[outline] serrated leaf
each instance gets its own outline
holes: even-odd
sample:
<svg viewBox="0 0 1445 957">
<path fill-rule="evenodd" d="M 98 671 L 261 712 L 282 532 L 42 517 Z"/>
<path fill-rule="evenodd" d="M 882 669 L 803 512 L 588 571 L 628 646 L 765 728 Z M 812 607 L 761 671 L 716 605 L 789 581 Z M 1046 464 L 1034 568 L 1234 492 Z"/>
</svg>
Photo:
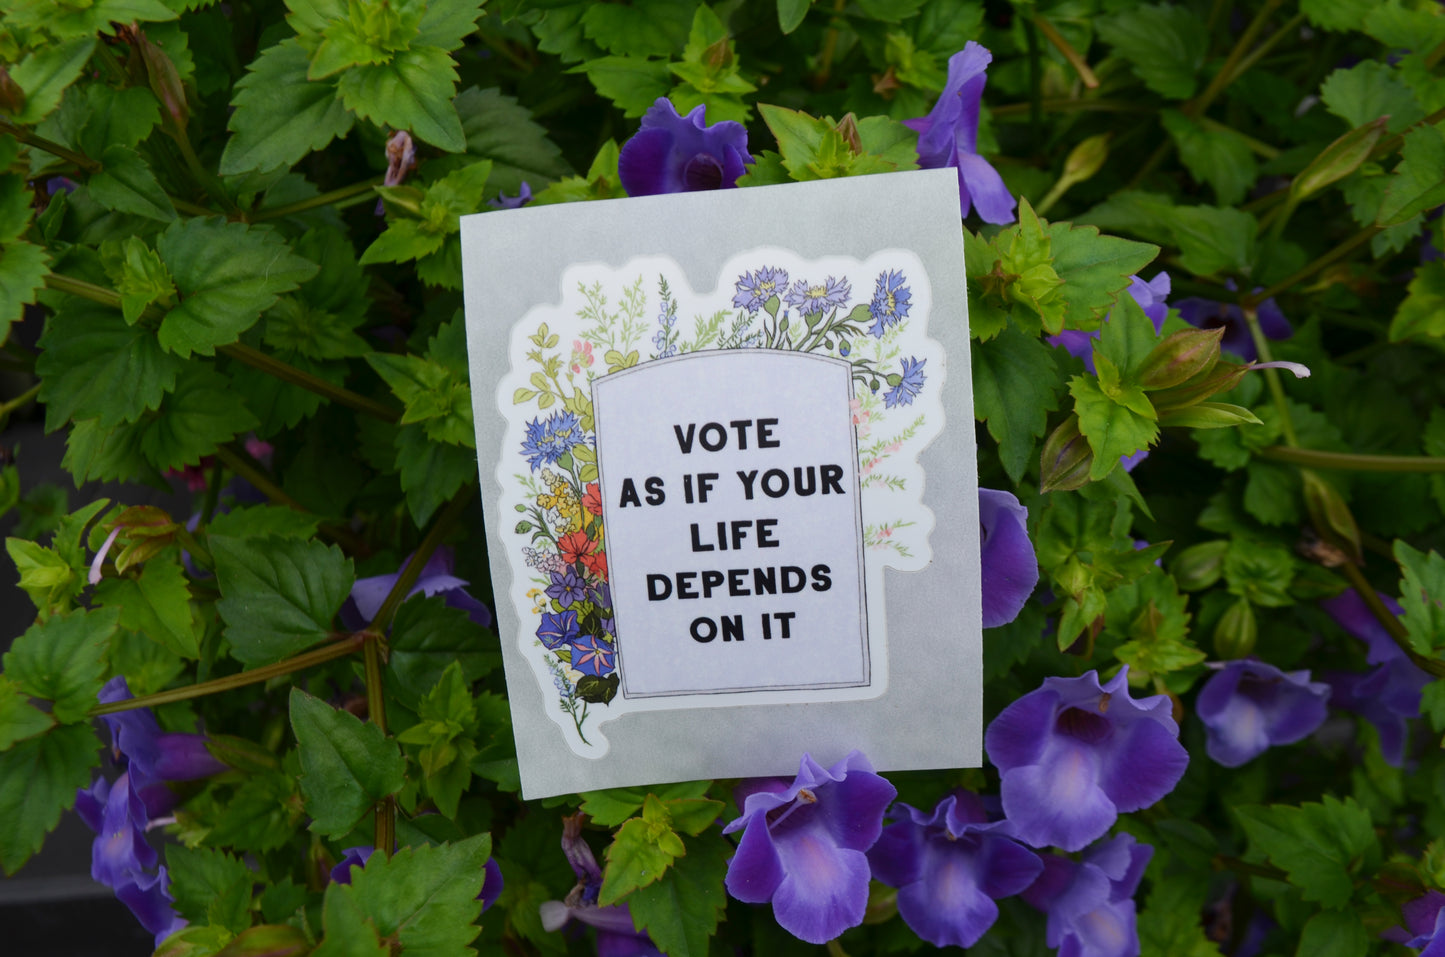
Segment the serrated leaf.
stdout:
<svg viewBox="0 0 1445 957">
<path fill-rule="evenodd" d="M 1026 336 L 1012 328 L 1007 328 L 992 340 L 975 344 L 972 351 L 975 416 L 986 423 L 990 434 L 999 445 L 1000 461 L 1013 482 L 1019 482 L 1032 458 L 1037 439 L 1044 435 L 1048 413 L 1057 408 L 1061 383 L 1052 350 L 1040 340 Z"/>
<path fill-rule="evenodd" d="M 1364 925 L 1359 914 L 1352 909 L 1336 910 L 1330 909 L 1315 914 L 1303 925 L 1295 957 L 1363 957 L 1370 951 L 1371 935 Z"/>
<path fill-rule="evenodd" d="M 665 62 L 630 56 L 607 56 L 589 60 L 573 68 L 568 72 L 584 72 L 599 94 L 613 101 L 628 119 L 640 117 L 661 97 L 666 96 L 672 87 L 672 75 Z"/>
<path fill-rule="evenodd" d="M 1375 221 L 1381 225 L 1400 223 L 1429 208 L 1445 201 L 1445 182 L 1440 175 L 1440 170 L 1445 167 L 1445 128 L 1426 125 L 1412 130 L 1405 136 L 1401 161 L 1390 178 Z"/>
<path fill-rule="evenodd" d="M 1445 595 L 1445 558 L 1433 550 L 1426 554 L 1411 547 L 1402 540 L 1396 540 L 1393 552 L 1402 570 L 1400 602 L 1404 610 L 1402 620 L 1408 632 L 1411 645 L 1421 654 L 1431 657 L 1438 648 L 1445 647 L 1445 607 L 1441 600 Z"/>
<path fill-rule="evenodd" d="M 117 144 L 107 148 L 100 158 L 104 169 L 91 177 L 88 184 L 92 198 L 104 207 L 168 223 L 176 219 L 174 207 L 147 164 L 135 150 L 127 146 Z"/>
<path fill-rule="evenodd" d="M 492 164 L 489 191 L 517 192 L 523 181 L 528 181 L 537 192 L 544 183 L 571 175 L 572 170 L 543 127 L 532 120 L 530 111 L 496 88 L 483 90 L 471 86 L 457 96 L 454 103 L 461 120 L 468 155 L 491 160 Z"/>
<path fill-rule="evenodd" d="M 1119 459 L 1149 446 L 1158 437 L 1157 423 L 1111 398 L 1100 388 L 1099 379 L 1076 375 L 1069 381 L 1069 389 L 1075 400 L 1081 430 L 1095 455 L 1090 470 L 1091 479 L 1098 482 L 1118 465 Z"/>
<path fill-rule="evenodd" d="M 673 865 L 661 879 L 634 892 L 627 900 L 637 927 L 646 931 L 658 949 L 672 957 L 706 957 L 710 939 L 715 932 L 726 903 L 723 881 L 731 848 L 717 834 L 707 839 L 686 842 L 687 853 L 674 861 Z"/>
<path fill-rule="evenodd" d="M 178 375 L 186 361 L 161 349 L 153 330 L 126 324 L 118 312 L 78 298 L 68 298 L 47 323 L 39 344 L 42 350 L 36 360 L 36 371 L 41 377 L 40 399 L 46 406 L 46 431 L 54 431 L 70 420 L 95 419 L 104 427 L 137 420 L 144 412 L 159 408 L 166 393 L 174 389 Z"/>
<path fill-rule="evenodd" d="M 271 536 L 288 539 L 306 540 L 313 536 L 320 521 L 317 516 L 285 506 L 269 505 L 258 505 L 249 507 L 237 507 L 214 517 L 206 528 L 208 535 L 236 538 L 251 538 Z"/>
<path fill-rule="evenodd" d="M 51 113 L 59 104 L 65 89 L 79 77 L 95 46 L 96 37 L 92 34 L 69 39 L 29 54 L 18 64 L 9 70 L 10 79 L 25 92 L 25 105 L 13 118 L 16 123 L 23 125 L 33 125 Z"/>
<path fill-rule="evenodd" d="M 85 87 L 86 109 L 84 123 L 75 138 L 75 144 L 87 155 L 99 157 L 111 146 L 134 147 L 144 140 L 160 119 L 160 104 L 152 92 L 144 86 L 119 89 L 103 84 L 92 84 Z"/>
<path fill-rule="evenodd" d="M 234 657 L 249 667 L 270 663 L 299 652 L 325 638 L 330 633 L 332 621 L 355 581 L 351 562 L 338 548 L 313 541 L 307 542 L 274 538 L 243 540 L 212 535 L 209 540 L 222 596 L 216 607 L 228 626 L 227 633 Z"/>
<path fill-rule="evenodd" d="M 1389 338 L 1394 343 L 1414 336 L 1445 337 L 1445 264 L 1436 261 L 1422 264 L 1417 270 L 1407 289 L 1407 295 L 1390 323 Z"/>
<path fill-rule="evenodd" d="M 0 179 L 0 246 L 11 243 L 20 237 L 26 230 L 31 220 L 33 195 L 22 177 L 4 174 Z"/>
<path fill-rule="evenodd" d="M 140 576 L 133 579 L 128 577 L 105 579 L 96 588 L 95 599 L 102 604 L 120 609 L 120 625 L 131 631 L 139 632 L 181 657 L 192 659 L 199 658 L 200 631 L 191 610 L 187 579 L 178 559 L 173 556 L 166 558 L 154 558 L 146 562 Z"/>
<path fill-rule="evenodd" d="M 99 764 L 99 741 L 88 723 L 54 728 L 46 734 L 25 740 L 0 755 L 0 865 L 8 875 L 13 875 L 41 846 L 47 833 L 55 828 L 63 811 L 73 808 L 77 792 L 90 785 L 90 770 Z"/>
<path fill-rule="evenodd" d="M 1291 882 L 1306 900 L 1320 903 L 1327 907 L 1342 907 L 1353 896 L 1355 869 L 1371 867 L 1370 861 L 1378 861 L 1380 851 L 1368 812 L 1351 798 L 1340 801 L 1326 794 L 1322 803 L 1306 803 L 1298 807 L 1279 805 L 1266 807 L 1251 805 L 1237 807 L 1235 812 L 1250 840 L 1251 845 L 1288 873 Z"/>
<path fill-rule="evenodd" d="M 176 469 L 195 464 L 223 443 L 255 427 L 258 422 L 245 407 L 237 403 L 224 377 L 207 365 L 191 364 L 186 366 L 178 377 L 174 392 L 163 400 L 161 410 L 144 419 L 137 428 L 140 451 L 154 467 L 161 470 Z M 115 430 L 128 430 L 130 426 L 118 425 Z"/>
<path fill-rule="evenodd" d="M 42 27 L 58 38 L 93 36 L 96 32 L 113 33 L 112 23 L 149 22 L 175 20 L 179 14 L 160 0 L 97 0 L 93 3 L 70 5 L 58 5 L 42 0 L 12 0 L 7 5 L 8 26 Z"/>
<path fill-rule="evenodd" d="M 308 81 L 308 55 L 297 38 L 289 38 L 263 51 L 249 65 L 247 74 L 236 83 L 235 108 L 227 123 L 232 135 L 220 158 L 220 172 L 224 175 L 291 166 L 312 151 L 322 149 L 335 138 L 347 135 L 354 120 L 340 100 L 335 80 Z"/>
<path fill-rule="evenodd" d="M 177 912 L 192 923 L 220 925 L 233 933 L 238 933 L 251 927 L 250 908 L 253 884 L 261 878 L 249 869 L 244 862 L 220 850 L 205 848 L 190 848 L 173 844 L 166 847 L 166 862 L 170 880 L 169 890 L 174 899 Z"/>
<path fill-rule="evenodd" d="M 637 0 L 629 5 L 588 4 L 581 21 L 585 35 L 612 54 L 635 56 L 670 56 L 680 51 L 686 42 L 693 17 L 692 5 L 664 0 Z"/>
<path fill-rule="evenodd" d="M 295 838 L 299 816 L 295 794 L 297 785 L 293 777 L 283 772 L 253 774 L 233 792 L 220 810 L 206 839 L 208 843 L 244 851 L 262 852 L 279 847 Z"/>
<path fill-rule="evenodd" d="M 347 108 L 377 124 L 410 131 L 419 138 L 449 152 L 463 152 L 466 144 L 459 117 L 452 101 L 457 81 L 456 65 L 446 51 L 434 46 L 411 46 L 384 64 L 359 65 L 346 71 L 338 82 L 339 95 Z"/>
<path fill-rule="evenodd" d="M 613 827 L 622 823 L 640 811 L 648 794 L 655 794 L 664 801 L 690 800 L 700 798 L 706 793 L 710 785 L 709 781 L 695 781 L 648 787 L 633 787 L 615 788 L 582 793 L 583 809 L 596 824 L 606 827 Z"/>
<path fill-rule="evenodd" d="M 1106 386 L 1105 391 L 1111 391 L 1104 381 L 1111 363 L 1129 384 L 1136 384 L 1139 371 L 1158 343 L 1160 338 L 1152 322 L 1132 295 L 1121 296 L 1109 322 L 1104 325 L 1094 350 L 1101 384 Z M 1134 410 L 1150 418 L 1154 417 L 1152 408 L 1139 407 Z M 1103 364 L 1100 359 L 1108 360 Z"/>
<path fill-rule="evenodd" d="M 1206 129 L 1178 111 L 1166 110 L 1161 113 L 1162 122 L 1178 149 L 1179 157 L 1196 181 L 1209 184 L 1214 190 L 1216 201 L 1220 206 L 1233 206 L 1242 201 L 1259 173 L 1249 142 L 1242 136 L 1230 129 Z"/>
<path fill-rule="evenodd" d="M 1312 24 L 1330 30 L 1341 32 L 1357 31 L 1361 29 L 1366 15 L 1374 5 L 1374 0 L 1301 0 L 1300 8 Z"/>
<path fill-rule="evenodd" d="M 6 675 L 0 673 L 0 752 L 8 751 L 15 743 L 45 732 L 56 724 L 55 718 L 30 704 L 29 697 L 16 682 Z"/>
<path fill-rule="evenodd" d="M 1195 275 L 1206 276 L 1222 272 L 1246 272 L 1254 258 L 1257 224 L 1254 216 L 1239 209 L 1196 206 L 1174 208 L 1170 220 L 1175 242 L 1181 252 L 1181 264 Z"/>
<path fill-rule="evenodd" d="M 22 317 L 25 306 L 36 302 L 36 292 L 45 285 L 45 278 L 49 273 L 50 256 L 40 247 L 27 242 L 14 242 L 0 246 L 0 342 L 8 337 L 9 326 Z"/>
<path fill-rule="evenodd" d="M 33 625 L 20 636 L 4 656 L 4 673 L 32 696 L 52 702 L 51 713 L 57 721 L 66 724 L 86 720 L 90 708 L 97 704 L 97 696 L 105 672 L 104 659 L 111 638 L 115 635 L 119 622 L 119 609 L 102 609 L 93 611 L 78 610 L 50 616 L 46 621 Z"/>
<path fill-rule="evenodd" d="M 1135 74 L 1151 89 L 1170 99 L 1183 100 L 1194 94 L 1197 72 L 1203 64 L 1208 34 L 1204 24 L 1193 10 L 1183 5 L 1144 5 L 1097 20 L 1098 35 L 1130 64 Z"/>
<path fill-rule="evenodd" d="M 313 818 L 312 830 L 338 839 L 351 830 L 378 800 L 401 789 L 405 782 L 405 761 L 398 748 L 375 724 L 364 722 L 348 712 L 337 709 L 294 687 L 290 697 L 290 721 L 297 739 L 303 773 L 299 781 L 309 815 Z"/>
<path fill-rule="evenodd" d="M 1063 295 L 1067 302 L 1066 323 L 1069 328 L 1089 330 L 1095 327 L 1130 284 L 1130 277 L 1137 274 L 1158 255 L 1158 247 L 1110 236 L 1101 236 L 1096 227 L 1051 222 L 1049 229 L 1054 270 L 1064 282 Z"/>
<path fill-rule="evenodd" d="M 167 313 L 160 326 L 159 343 L 168 350 L 187 358 L 194 352 L 212 356 L 217 346 L 232 343 L 260 318 L 262 312 L 274 304 L 280 294 L 294 289 L 317 272 L 316 265 L 292 254 L 285 240 L 273 231 L 215 219 L 197 218 L 172 224 L 157 240 L 156 248 L 183 297 L 179 305 Z"/>
<path fill-rule="evenodd" d="M 467 957 L 475 952 L 468 945 L 479 931 L 474 922 L 482 906 L 477 898 L 483 882 L 485 864 L 491 850 L 491 835 L 481 834 L 451 845 L 422 845 L 402 848 L 388 859 L 375 854 L 365 868 L 354 871 L 351 885 L 332 885 L 354 896 L 361 910 L 374 922 L 380 936 L 398 941 L 402 953 L 424 954 L 433 957 Z"/>
<path fill-rule="evenodd" d="M 475 451 L 465 447 L 430 441 L 423 425 L 401 426 L 396 435 L 397 463 L 401 483 L 413 521 L 420 527 L 424 526 L 436 510 L 460 490 L 465 483 L 477 477 L 477 460 Z"/>
<path fill-rule="evenodd" d="M 167 308 L 174 304 L 177 290 L 169 272 L 157 254 L 138 237 L 130 236 L 122 244 L 121 275 L 116 287 L 121 297 L 121 314 L 128 325 L 135 325 L 153 303 Z"/>
<path fill-rule="evenodd" d="M 1367 60 L 1347 69 L 1337 69 L 1326 77 L 1320 88 L 1320 96 L 1328 111 L 1340 117 L 1352 128 L 1361 126 L 1388 115 L 1387 131 L 1397 133 L 1419 120 L 1424 113 L 1412 90 L 1400 80 L 1388 65 L 1372 60 Z"/>
<path fill-rule="evenodd" d="M 460 663 L 464 679 L 470 683 L 492 671 L 498 663 L 494 640 L 462 610 L 447 606 L 443 596 L 418 597 L 402 602 L 392 625 L 388 663 L 389 687 L 403 703 L 414 709 L 421 697 L 436 685 L 451 663 Z"/>
<path fill-rule="evenodd" d="M 619 828 L 606 852 L 607 864 L 597 902 L 602 906 L 613 904 L 636 890 L 660 879 L 676 858 L 686 853 L 682 842 L 671 827 L 669 816 L 656 821 L 647 819 L 650 808 L 655 806 L 665 816 L 660 800 L 650 793 L 644 801 L 643 817 L 630 819 Z"/>
<path fill-rule="evenodd" d="M 382 944 L 376 927 L 364 911 L 347 884 L 334 882 L 328 885 L 323 903 L 323 926 L 325 934 L 319 946 L 312 952 L 311 957 L 389 957 L 391 950 Z"/>
</svg>

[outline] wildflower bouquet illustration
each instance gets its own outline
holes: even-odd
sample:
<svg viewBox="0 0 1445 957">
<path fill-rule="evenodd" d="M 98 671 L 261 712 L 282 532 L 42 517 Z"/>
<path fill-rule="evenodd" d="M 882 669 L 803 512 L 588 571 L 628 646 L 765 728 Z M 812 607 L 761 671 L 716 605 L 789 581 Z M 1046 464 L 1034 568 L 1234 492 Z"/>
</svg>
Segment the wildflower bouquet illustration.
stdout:
<svg viewBox="0 0 1445 957">
<path fill-rule="evenodd" d="M 567 271 L 559 305 L 537 307 L 514 331 L 511 374 L 501 384 L 502 405 L 509 418 L 509 453 L 498 470 L 507 504 L 517 516 L 512 531 L 513 594 L 524 625 L 523 644 L 544 692 L 557 698 L 552 713 L 578 754 L 605 753 L 593 730 L 597 722 L 632 708 L 660 706 L 618 695 L 627 639 L 618 637 L 611 592 L 591 382 L 654 361 L 718 350 L 759 350 L 811 354 L 847 364 L 852 385 L 848 411 L 855 441 L 863 539 L 870 575 L 880 575 L 883 564 L 912 569 L 926 564 L 932 517 L 920 502 L 922 475 L 915 456 L 942 427 L 935 391 L 943 373 L 941 349 L 925 335 L 929 303 L 926 277 L 916 259 L 905 253 L 877 256 L 866 263 L 840 259 L 808 263 L 783 252 L 736 258 L 726 266 L 712 295 L 692 295 L 675 263 L 661 258 L 634 262 L 619 270 L 580 265 Z"/>
</svg>

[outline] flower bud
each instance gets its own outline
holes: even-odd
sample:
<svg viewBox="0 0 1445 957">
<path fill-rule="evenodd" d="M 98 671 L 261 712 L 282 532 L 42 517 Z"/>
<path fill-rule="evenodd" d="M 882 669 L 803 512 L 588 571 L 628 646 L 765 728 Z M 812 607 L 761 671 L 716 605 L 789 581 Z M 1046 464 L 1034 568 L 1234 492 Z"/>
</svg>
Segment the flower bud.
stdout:
<svg viewBox="0 0 1445 957">
<path fill-rule="evenodd" d="M 149 85 L 169 117 L 182 133 L 186 128 L 190 114 L 185 91 L 175 64 L 162 48 L 151 42 L 140 29 L 135 29 L 133 35 L 136 47 L 144 64 Z"/>
<path fill-rule="evenodd" d="M 1080 433 L 1077 415 L 1071 415 L 1046 438 L 1041 456 L 1041 492 L 1074 490 L 1088 484 L 1093 454 L 1084 436 Z"/>
<path fill-rule="evenodd" d="M 1112 134 L 1105 133 L 1089 137 L 1078 144 L 1071 150 L 1065 162 L 1062 178 L 1074 183 L 1085 181 L 1097 173 L 1107 159 L 1109 152 L 1108 144 Z"/>
<path fill-rule="evenodd" d="M 1252 652 L 1257 642 L 1258 630 L 1257 621 L 1251 605 L 1247 599 L 1241 597 L 1222 615 L 1215 627 L 1213 635 L 1213 646 L 1217 657 L 1225 660 L 1245 657 Z"/>
<path fill-rule="evenodd" d="M 1172 571 L 1179 588 L 1186 591 L 1197 591 L 1210 587 L 1221 578 L 1224 557 L 1229 547 L 1229 541 L 1222 539 L 1192 546 L 1182 551 L 1172 564 Z"/>
<path fill-rule="evenodd" d="M 1290 188 L 1290 201 L 1295 204 L 1355 172 L 1366 160 L 1384 133 L 1389 116 L 1383 116 L 1342 135 L 1317 155 L 1311 162 L 1292 182 Z"/>
<path fill-rule="evenodd" d="M 1178 385 L 1155 392 L 1150 399 L 1161 418 L 1169 413 L 1201 402 L 1216 394 L 1234 389 L 1250 367 L 1220 360 L 1207 370 L 1198 374 Z"/>
<path fill-rule="evenodd" d="M 167 512 L 154 506 L 136 506 L 125 509 L 108 524 L 111 529 L 119 532 L 119 538 L 124 545 L 114 561 L 117 572 L 124 573 L 129 567 L 141 564 L 162 551 L 174 541 L 175 533 L 180 527 Z"/>
<path fill-rule="evenodd" d="M 844 116 L 835 128 L 854 155 L 863 153 L 860 133 L 855 115 L 850 112 Z"/>
<path fill-rule="evenodd" d="M 1261 420 L 1249 410 L 1241 406 L 1225 403 L 1202 402 L 1196 405 L 1170 411 L 1161 415 L 1158 421 L 1161 427 L 1187 427 L 1201 429 L 1224 428 L 1250 424 L 1260 424 Z"/>
<path fill-rule="evenodd" d="M 1301 473 L 1306 504 L 1312 523 L 1320 536 L 1328 542 L 1344 550 L 1351 560 L 1360 564 L 1363 560 L 1359 528 L 1347 504 L 1336 488 L 1310 469 L 1303 469 Z"/>
<path fill-rule="evenodd" d="M 1218 361 L 1220 354 L 1220 342 L 1225 330 L 1221 327 L 1212 329 L 1188 329 L 1177 332 L 1157 344 L 1145 359 L 1138 372 L 1140 386 L 1147 391 L 1163 390 L 1183 384 L 1196 376 L 1208 372 Z"/>
</svg>

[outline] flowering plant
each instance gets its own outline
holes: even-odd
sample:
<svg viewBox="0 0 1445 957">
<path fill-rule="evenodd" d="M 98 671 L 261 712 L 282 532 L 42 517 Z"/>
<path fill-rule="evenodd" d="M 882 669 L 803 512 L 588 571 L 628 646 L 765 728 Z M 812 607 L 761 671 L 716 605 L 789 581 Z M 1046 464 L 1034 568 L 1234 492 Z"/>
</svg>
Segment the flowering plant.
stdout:
<svg viewBox="0 0 1445 957">
<path fill-rule="evenodd" d="M 93 879 L 149 951 L 169 957 L 510 954 L 923 953 L 946 945 L 1016 955 L 1445 954 L 1445 820 L 1439 809 L 1445 727 L 1445 260 L 1445 8 L 1428 0 L 961 2 L 957 0 L 757 0 L 715 5 L 654 0 L 12 0 L 0 5 L 0 504 L 17 586 L 0 674 L 0 867 L 23 901 L 45 894 L 29 863 L 71 814 L 85 846 L 49 866 Z M 462 304 L 459 216 L 522 207 L 918 170 L 957 173 L 972 355 L 948 354 L 947 376 L 972 379 L 976 428 L 950 414 L 946 442 L 978 441 L 986 766 L 877 774 L 863 753 L 800 754 L 794 779 L 671 783 L 523 801 L 492 608 L 526 595 L 529 644 L 561 728 L 584 742 L 617 701 L 619 661 L 588 383 L 595 377 L 708 348 L 819 353 L 850 368 L 860 488 L 879 500 L 918 485 L 945 357 L 910 343 L 935 286 L 897 249 L 866 262 L 821 258 L 838 217 L 896 216 L 889 208 L 817 211 L 818 250 L 759 247 L 701 294 L 661 267 L 583 283 L 566 321 L 524 329 L 513 406 L 527 421 L 505 453 L 526 494 L 499 533 L 528 569 L 519 597 L 490 594 Z M 93 922 L 52 920 L 29 903 L 4 909 L 7 953 L 80 951 Z M 864 525 L 866 552 L 922 562 L 929 530 L 883 509 Z M 949 594 L 914 617 L 950 634 L 957 601 Z M 952 743 L 960 725 L 942 700 L 934 735 Z"/>
</svg>

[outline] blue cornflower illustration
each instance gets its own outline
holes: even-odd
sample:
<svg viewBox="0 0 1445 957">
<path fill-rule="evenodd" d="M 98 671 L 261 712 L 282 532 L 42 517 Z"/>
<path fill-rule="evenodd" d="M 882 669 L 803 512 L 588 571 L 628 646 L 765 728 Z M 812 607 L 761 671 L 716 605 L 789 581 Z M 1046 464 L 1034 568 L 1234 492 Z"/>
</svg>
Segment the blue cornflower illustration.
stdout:
<svg viewBox="0 0 1445 957">
<path fill-rule="evenodd" d="M 570 412 L 559 411 L 554 413 L 545 420 L 535 419 L 526 425 L 526 437 L 522 445 L 522 454 L 527 458 L 532 470 L 536 470 L 543 464 L 554 464 L 565 454 L 586 440 L 578 416 Z"/>
<path fill-rule="evenodd" d="M 774 296 L 782 296 L 787 290 L 789 276 L 786 270 L 772 267 L 763 267 L 754 272 L 746 272 L 736 281 L 736 293 L 733 299 L 734 307 L 744 309 L 750 312 L 755 312 Z"/>
<path fill-rule="evenodd" d="M 868 332 L 876 338 L 880 338 L 888 328 L 908 316 L 911 305 L 911 289 L 904 284 L 905 278 L 899 270 L 883 272 L 878 278 L 875 293 L 869 307 L 869 311 L 874 321 Z"/>
<path fill-rule="evenodd" d="M 901 363 L 902 372 L 899 383 L 893 384 L 884 397 L 886 408 L 911 405 L 914 399 L 919 395 L 926 380 L 923 370 L 926 361 L 913 357 L 903 359 Z"/>
<path fill-rule="evenodd" d="M 803 317 L 831 308 L 845 305 L 851 293 L 851 288 L 846 278 L 836 279 L 830 276 L 825 283 L 810 284 L 807 280 L 798 280 L 785 296 L 787 303 L 797 308 Z"/>
</svg>

